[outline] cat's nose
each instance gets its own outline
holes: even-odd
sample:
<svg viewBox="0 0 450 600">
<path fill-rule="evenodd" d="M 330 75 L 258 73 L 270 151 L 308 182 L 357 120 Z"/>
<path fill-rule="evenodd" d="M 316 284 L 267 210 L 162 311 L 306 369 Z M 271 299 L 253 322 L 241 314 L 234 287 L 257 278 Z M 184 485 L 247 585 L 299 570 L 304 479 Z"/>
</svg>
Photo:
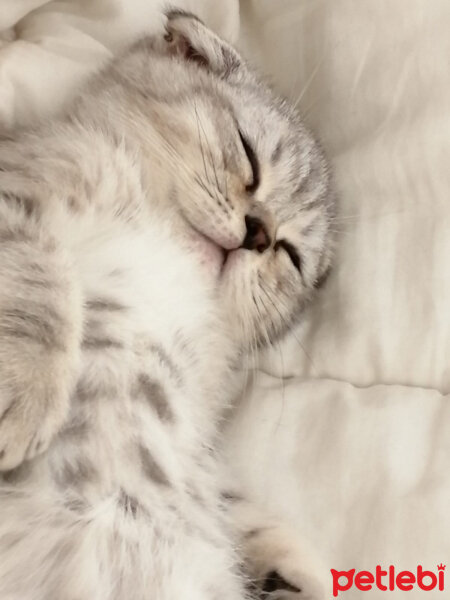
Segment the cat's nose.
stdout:
<svg viewBox="0 0 450 600">
<path fill-rule="evenodd" d="M 264 223 L 261 219 L 247 215 L 245 218 L 246 228 L 247 229 L 245 238 L 242 245 L 243 248 L 251 250 L 256 250 L 261 253 L 271 246 L 271 240 L 266 227 Z"/>
</svg>

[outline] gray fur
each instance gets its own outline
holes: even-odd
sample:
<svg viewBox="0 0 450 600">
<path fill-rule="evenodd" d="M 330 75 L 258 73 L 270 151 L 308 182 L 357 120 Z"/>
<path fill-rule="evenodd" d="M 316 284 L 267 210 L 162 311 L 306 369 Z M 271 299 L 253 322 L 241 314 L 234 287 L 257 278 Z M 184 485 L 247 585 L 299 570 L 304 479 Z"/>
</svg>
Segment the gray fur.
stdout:
<svg viewBox="0 0 450 600">
<path fill-rule="evenodd" d="M 165 350 L 161 345 L 151 344 L 148 347 L 148 351 L 154 354 L 158 357 L 160 363 L 166 368 L 169 373 L 171 378 L 179 385 L 183 384 L 182 383 L 182 378 L 181 374 L 179 370 Z"/>
<path fill-rule="evenodd" d="M 69 462 L 65 463 L 60 471 L 56 473 L 55 478 L 56 483 L 65 489 L 67 488 L 72 489 L 77 489 L 86 483 L 94 482 L 98 477 L 98 472 L 94 464 L 87 459 L 80 460 L 79 459 L 70 464 Z"/>
<path fill-rule="evenodd" d="M 82 347 L 86 349 L 98 350 L 113 349 L 122 349 L 123 345 L 120 341 L 116 340 L 106 337 L 98 337 L 88 336 L 83 339 L 82 343 Z"/>
<path fill-rule="evenodd" d="M 143 445 L 139 445 L 139 455 L 142 469 L 144 476 L 151 480 L 159 485 L 165 486 L 169 486 L 170 484 L 168 477 L 147 448 Z"/>
<path fill-rule="evenodd" d="M 168 399 L 161 384 L 151 380 L 146 373 L 139 373 L 134 391 L 134 395 L 142 395 L 155 410 L 160 419 L 170 422 L 174 422 L 174 415 Z"/>
<path fill-rule="evenodd" d="M 138 509 L 140 509 L 138 500 L 135 497 L 127 495 L 122 489 L 119 500 L 119 505 L 123 508 L 126 513 L 130 513 L 134 519 L 137 515 Z"/>
<path fill-rule="evenodd" d="M 93 300 L 89 300 L 86 304 L 86 308 L 95 311 L 120 311 L 127 310 L 125 306 L 116 302 L 117 301 L 100 298 L 98 298 Z"/>
</svg>

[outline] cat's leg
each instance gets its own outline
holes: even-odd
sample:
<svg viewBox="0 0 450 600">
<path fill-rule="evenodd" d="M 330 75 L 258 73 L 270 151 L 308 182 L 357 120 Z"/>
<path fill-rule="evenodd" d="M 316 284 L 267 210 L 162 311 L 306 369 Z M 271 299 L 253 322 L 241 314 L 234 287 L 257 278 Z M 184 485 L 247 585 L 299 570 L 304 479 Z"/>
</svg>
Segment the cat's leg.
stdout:
<svg viewBox="0 0 450 600">
<path fill-rule="evenodd" d="M 324 570 L 313 553 L 299 538 L 288 525 L 255 504 L 234 493 L 228 493 L 226 497 L 232 523 L 237 533 L 240 552 L 245 570 L 257 595 L 272 600 L 325 600 Z"/>
<path fill-rule="evenodd" d="M 70 263 L 57 242 L 40 223 L 39 207 L 30 199 L 11 194 L 0 194 L 0 471 L 13 469 L 25 459 L 29 459 L 45 450 L 67 416 L 70 390 L 77 364 L 81 321 L 81 303 Z"/>
</svg>

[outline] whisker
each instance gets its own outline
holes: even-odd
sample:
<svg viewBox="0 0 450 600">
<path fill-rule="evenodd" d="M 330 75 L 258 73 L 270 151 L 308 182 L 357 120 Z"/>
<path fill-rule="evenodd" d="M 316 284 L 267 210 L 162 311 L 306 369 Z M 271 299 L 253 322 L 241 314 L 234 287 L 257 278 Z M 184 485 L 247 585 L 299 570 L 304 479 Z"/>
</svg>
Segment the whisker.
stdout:
<svg viewBox="0 0 450 600">
<path fill-rule="evenodd" d="M 208 151 L 210 160 L 214 175 L 217 188 L 218 191 L 223 195 L 220 185 L 218 180 L 216 167 L 213 154 L 211 150 L 207 136 L 201 120 L 199 116 L 197 111 L 196 110 L 197 121 L 203 133 L 205 141 Z"/>
<path fill-rule="evenodd" d="M 294 330 L 290 326 L 286 319 L 281 313 L 266 289 L 262 281 L 260 283 L 260 287 L 280 317 L 282 323 L 286 326 L 289 331 L 290 335 L 294 338 L 309 362 L 312 368 L 316 375 L 318 375 L 318 370 L 311 357 L 301 342 L 297 337 Z M 283 308 L 288 309 L 283 303 L 281 299 L 277 298 L 277 302 L 283 306 Z"/>
<path fill-rule="evenodd" d="M 193 101 L 194 105 L 194 109 L 196 117 L 197 130 L 199 141 L 204 169 L 206 179 L 209 184 L 211 183 L 209 179 L 206 167 L 206 162 L 201 137 L 200 128 L 199 117 L 196 103 L 194 97 Z"/>
<path fill-rule="evenodd" d="M 286 387 L 285 378 L 286 380 L 286 375 L 284 359 L 280 342 L 276 342 L 280 356 L 281 368 L 281 383 L 282 387 L 281 396 L 281 408 L 277 425 L 275 429 L 275 433 L 280 428 L 286 401 L 285 395 Z M 265 308 L 267 316 L 269 319 L 272 329 L 276 330 L 275 324 L 262 298 L 260 300 Z M 271 340 L 269 345 L 275 349 L 274 343 Z"/>
</svg>

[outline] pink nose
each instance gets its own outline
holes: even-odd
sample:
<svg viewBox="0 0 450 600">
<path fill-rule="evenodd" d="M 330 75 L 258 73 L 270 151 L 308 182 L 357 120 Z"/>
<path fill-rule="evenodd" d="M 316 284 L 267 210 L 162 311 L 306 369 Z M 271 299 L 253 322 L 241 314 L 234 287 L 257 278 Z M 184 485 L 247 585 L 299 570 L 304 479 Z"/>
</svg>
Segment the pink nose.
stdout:
<svg viewBox="0 0 450 600">
<path fill-rule="evenodd" d="M 251 250 L 256 250 L 261 253 L 265 251 L 270 246 L 271 242 L 269 235 L 263 221 L 258 218 L 246 215 L 245 220 L 247 231 L 242 247 Z"/>
</svg>

